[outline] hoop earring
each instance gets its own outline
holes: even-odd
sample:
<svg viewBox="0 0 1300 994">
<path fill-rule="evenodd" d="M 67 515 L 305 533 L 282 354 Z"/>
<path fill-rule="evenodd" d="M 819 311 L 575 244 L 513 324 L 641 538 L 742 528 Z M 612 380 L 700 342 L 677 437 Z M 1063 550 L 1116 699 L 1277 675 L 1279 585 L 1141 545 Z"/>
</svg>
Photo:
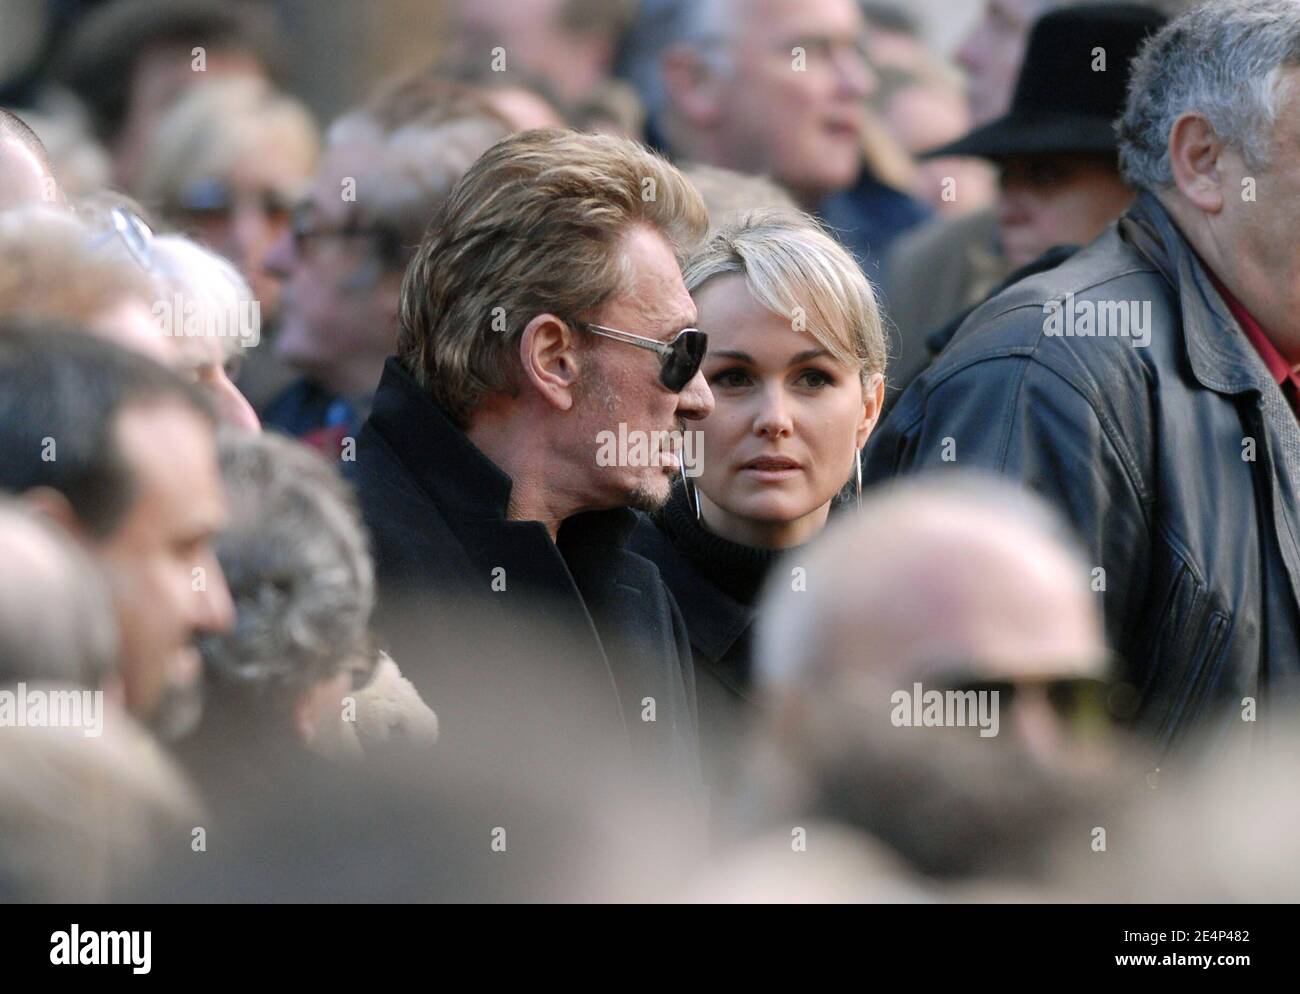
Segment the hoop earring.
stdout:
<svg viewBox="0 0 1300 994">
<path fill-rule="evenodd" d="M 860 510 L 862 501 L 862 476 L 861 449 L 855 453 L 856 491 L 856 501 L 858 510 Z"/>
<path fill-rule="evenodd" d="M 698 489 L 688 478 L 683 478 L 684 485 L 689 500 L 694 510 L 696 521 L 700 522 L 702 518 L 701 507 Z"/>
</svg>

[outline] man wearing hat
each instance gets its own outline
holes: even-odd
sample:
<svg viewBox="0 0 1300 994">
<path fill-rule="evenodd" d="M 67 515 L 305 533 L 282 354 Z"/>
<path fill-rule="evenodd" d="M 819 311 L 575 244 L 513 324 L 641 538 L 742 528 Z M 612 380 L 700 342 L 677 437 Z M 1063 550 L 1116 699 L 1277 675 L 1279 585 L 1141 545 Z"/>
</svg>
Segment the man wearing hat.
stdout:
<svg viewBox="0 0 1300 994">
<path fill-rule="evenodd" d="M 975 156 L 991 160 L 1001 169 L 999 200 L 993 212 L 997 236 L 983 251 L 938 269 L 931 260 L 919 261 L 929 240 L 902 243 L 889 262 L 890 313 L 903 339 L 892 379 L 900 391 L 930 362 L 972 307 L 1006 276 L 1034 262 L 1055 246 L 1089 244 L 1131 204 L 1134 194 L 1121 178 L 1113 123 L 1123 110 L 1130 63 L 1145 38 L 1163 26 L 1164 16 L 1136 3 L 1082 5 L 1048 13 L 1035 23 L 1009 111 L 952 143 L 925 153 L 922 157 Z"/>
</svg>

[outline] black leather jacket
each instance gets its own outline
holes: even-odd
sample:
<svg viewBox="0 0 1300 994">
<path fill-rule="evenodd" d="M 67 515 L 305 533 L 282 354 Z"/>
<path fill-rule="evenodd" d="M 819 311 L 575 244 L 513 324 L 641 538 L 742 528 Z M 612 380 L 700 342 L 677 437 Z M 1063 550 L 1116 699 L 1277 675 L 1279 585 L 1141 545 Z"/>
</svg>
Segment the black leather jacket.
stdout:
<svg viewBox="0 0 1300 994">
<path fill-rule="evenodd" d="M 1102 237 L 1058 267 L 1013 285 L 974 312 L 939 358 L 906 392 L 867 448 L 864 476 L 872 482 L 929 468 L 980 468 L 1015 477 L 1048 498 L 1073 524 L 1093 567 L 1104 568 L 1106 631 L 1142 697 L 1136 723 L 1165 746 L 1174 746 L 1194 723 L 1203 723 L 1212 737 L 1253 733 L 1274 713 L 1266 701 L 1290 689 L 1300 665 L 1300 422 L 1215 289 L 1202 264 L 1155 196 L 1146 193 Z M 1045 305 L 1070 293 L 1076 315 L 1091 306 L 1128 301 L 1138 317 L 1150 302 L 1149 345 L 1136 348 L 1136 336 L 1086 337 L 1049 334 Z M 1254 698 L 1256 721 L 1243 720 L 1243 698 Z"/>
</svg>

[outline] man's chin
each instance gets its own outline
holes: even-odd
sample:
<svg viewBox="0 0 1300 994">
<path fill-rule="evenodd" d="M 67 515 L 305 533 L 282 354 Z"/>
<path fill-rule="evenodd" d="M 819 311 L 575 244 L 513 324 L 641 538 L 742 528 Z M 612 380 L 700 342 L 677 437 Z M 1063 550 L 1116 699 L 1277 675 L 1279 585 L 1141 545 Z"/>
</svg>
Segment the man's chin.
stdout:
<svg viewBox="0 0 1300 994">
<path fill-rule="evenodd" d="M 200 681 L 183 687 L 172 685 L 168 686 L 148 722 L 149 726 L 160 739 L 166 742 L 176 742 L 190 735 L 199 725 L 202 714 L 202 693 Z"/>
<path fill-rule="evenodd" d="M 647 514 L 652 514 L 658 511 L 667 503 L 671 493 L 672 478 L 664 473 L 652 480 L 643 478 L 629 494 L 626 506 Z"/>
</svg>

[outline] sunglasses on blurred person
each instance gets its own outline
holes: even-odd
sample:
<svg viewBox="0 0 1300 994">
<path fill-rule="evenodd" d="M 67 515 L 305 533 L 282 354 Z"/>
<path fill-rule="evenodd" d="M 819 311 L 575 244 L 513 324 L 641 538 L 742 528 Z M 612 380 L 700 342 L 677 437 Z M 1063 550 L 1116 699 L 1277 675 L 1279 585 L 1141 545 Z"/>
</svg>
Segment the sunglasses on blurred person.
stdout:
<svg viewBox="0 0 1300 994">
<path fill-rule="evenodd" d="M 1031 695 L 1041 696 L 1064 727 L 1083 734 L 1096 733 L 1131 719 L 1136 713 L 1137 695 L 1132 686 L 1124 682 L 1092 677 L 1027 675 L 1014 678 L 991 678 L 982 674 L 988 669 L 970 666 L 945 669 L 925 683 L 936 689 L 964 694 L 969 692 L 996 694 L 999 708 L 1003 712 L 1016 707 Z M 1102 672 L 1114 672 L 1115 659 L 1104 657 Z"/>
<path fill-rule="evenodd" d="M 177 203 L 180 210 L 197 220 L 214 222 L 228 219 L 240 206 L 251 206 L 274 224 L 283 224 L 290 220 L 293 210 L 292 198 L 282 192 L 269 189 L 254 191 L 240 191 L 221 180 L 202 180 L 188 185 L 181 191 Z"/>
</svg>

